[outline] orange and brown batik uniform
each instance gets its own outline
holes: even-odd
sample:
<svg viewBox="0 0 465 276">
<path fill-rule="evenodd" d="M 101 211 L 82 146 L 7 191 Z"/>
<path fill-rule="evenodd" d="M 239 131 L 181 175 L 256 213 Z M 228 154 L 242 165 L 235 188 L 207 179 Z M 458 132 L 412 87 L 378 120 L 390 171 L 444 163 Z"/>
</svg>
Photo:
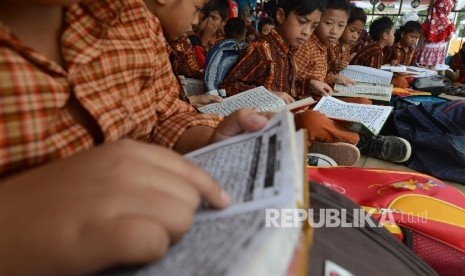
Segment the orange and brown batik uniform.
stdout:
<svg viewBox="0 0 465 276">
<path fill-rule="evenodd" d="M 194 47 L 188 37 L 185 36 L 178 40 L 174 42 L 170 42 L 170 59 L 174 73 L 177 75 L 183 75 L 190 78 L 203 79 L 204 68 L 200 65 L 195 54 Z"/>
<path fill-rule="evenodd" d="M 295 64 L 293 58 L 293 52 L 278 33 L 274 30 L 267 36 L 261 37 L 249 45 L 239 57 L 237 63 L 220 84 L 220 88 L 224 88 L 228 95 L 233 95 L 259 86 L 263 86 L 271 91 L 278 92 L 285 92 L 296 98 L 303 96 L 296 88 L 294 84 L 295 68 Z"/>
<path fill-rule="evenodd" d="M 328 47 L 321 42 L 314 33 L 314 35 L 296 51 L 295 58 L 297 66 L 297 78 L 298 86 L 306 90 L 311 90 L 309 83 L 310 80 L 316 80 L 327 83 L 331 85 L 334 84 L 334 80 L 328 73 Z"/>
<path fill-rule="evenodd" d="M 66 9 L 64 29 L 61 35 L 61 49 L 66 67 L 65 68 L 25 45 L 11 33 L 9 29 L 0 23 L 0 174 L 5 175 L 36 166 L 86 150 L 94 146 L 95 140 L 92 130 L 81 125 L 67 104 L 73 99 L 86 109 L 103 135 L 103 142 L 111 142 L 126 138 L 173 147 L 187 128 L 200 125 L 216 127 L 219 121 L 218 117 L 197 113 L 193 107 L 179 100 L 179 86 L 172 71 L 160 22 L 147 9 L 143 1 L 84 0 Z"/>
<path fill-rule="evenodd" d="M 383 50 L 377 43 L 370 45 L 360 50 L 354 57 L 351 61 L 351 64 L 356 65 L 360 65 L 379 69 L 383 65 L 384 57 Z"/>
<path fill-rule="evenodd" d="M 409 66 L 414 65 L 417 52 L 415 47 L 411 46 L 406 50 L 401 44 L 400 42 L 399 42 L 389 47 L 385 47 L 383 50 L 384 58 L 384 64 L 392 64 L 392 60 L 396 60 L 398 65 L 404 65 Z"/>
<path fill-rule="evenodd" d="M 334 68 L 333 63 L 337 60 L 345 61 L 348 65 L 350 62 L 351 58 L 351 54 L 350 50 L 346 45 L 342 43 L 341 43 L 336 44 L 336 45 L 328 47 L 328 57 L 329 71 L 335 74 L 339 72 Z"/>
<path fill-rule="evenodd" d="M 273 30 L 268 36 L 262 37 L 251 43 L 239 58 L 238 62 L 225 79 L 219 86 L 227 90 L 228 95 L 233 95 L 258 86 L 265 86 L 269 91 L 282 92 L 286 92 L 296 99 L 308 97 L 309 95 L 303 94 L 303 89 L 295 84 L 295 79 L 296 67 L 293 56 L 293 52 L 278 33 Z M 306 127 L 309 141 L 332 142 L 339 142 L 341 141 L 356 144 L 359 140 L 359 135 L 340 126 L 320 112 L 310 110 L 303 113 L 296 114 L 296 126 L 300 128 Z"/>
</svg>

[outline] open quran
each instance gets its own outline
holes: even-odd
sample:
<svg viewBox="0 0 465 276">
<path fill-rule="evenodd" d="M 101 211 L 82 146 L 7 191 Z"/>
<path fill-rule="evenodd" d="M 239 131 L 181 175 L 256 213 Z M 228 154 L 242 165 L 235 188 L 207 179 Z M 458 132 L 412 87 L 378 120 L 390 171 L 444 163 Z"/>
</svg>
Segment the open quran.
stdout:
<svg viewBox="0 0 465 276">
<path fill-rule="evenodd" d="M 354 80 L 355 85 L 351 86 L 347 86 L 336 84 L 334 87 L 335 92 L 333 96 L 350 97 L 364 97 L 372 100 L 376 100 L 385 102 L 389 102 L 391 98 L 393 86 L 390 84 L 394 73 L 383 70 L 357 65 L 349 65 L 339 73 L 342 75 Z"/>
<path fill-rule="evenodd" d="M 394 107 L 388 106 L 368 105 L 364 104 L 348 103 L 344 102 L 333 97 L 329 96 L 330 97 L 322 97 L 314 109 L 337 121 L 352 131 L 369 135 L 378 135 L 388 118 Z"/>
<path fill-rule="evenodd" d="M 333 96 L 348 97 L 364 97 L 373 100 L 381 101 L 385 102 L 389 102 L 391 98 L 393 90 L 393 85 L 389 84 L 381 84 L 361 82 L 357 82 L 352 86 L 348 86 L 337 84 L 334 87 L 334 92 Z"/>
<path fill-rule="evenodd" d="M 268 111 L 292 110 L 311 105 L 316 102 L 311 97 L 285 105 L 287 104 L 280 98 L 262 86 L 255 88 L 224 99 L 222 102 L 207 105 L 199 108 L 199 112 L 213 114 L 223 116 L 227 116 L 241 108 L 256 108 L 263 112 Z"/>
<path fill-rule="evenodd" d="M 295 131 L 292 115 L 289 111 L 282 111 L 274 116 L 265 128 L 258 132 L 243 134 L 198 150 L 185 156 L 209 173 L 231 197 L 232 205 L 223 210 L 213 210 L 204 205 L 198 210 L 191 228 L 188 232 L 177 244 L 172 247 L 162 259 L 146 266 L 113 271 L 110 275 L 162 275 L 166 276 L 201 275 L 285 275 L 290 271 L 299 272 L 298 275 L 305 275 L 306 271 L 297 267 L 306 264 L 308 238 L 311 233 L 308 223 L 295 221 L 294 227 L 274 227 L 267 224 L 267 210 L 272 209 L 308 208 L 308 185 L 304 168 L 304 157 L 306 153 L 306 138 L 303 131 Z"/>
</svg>

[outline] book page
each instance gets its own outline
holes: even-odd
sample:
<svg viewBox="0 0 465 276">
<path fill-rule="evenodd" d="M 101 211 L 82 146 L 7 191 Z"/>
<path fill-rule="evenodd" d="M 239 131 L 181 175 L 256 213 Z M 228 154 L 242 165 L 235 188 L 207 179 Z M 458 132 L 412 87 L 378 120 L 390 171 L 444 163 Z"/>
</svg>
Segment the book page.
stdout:
<svg viewBox="0 0 465 276">
<path fill-rule="evenodd" d="M 285 105 L 284 101 L 277 96 L 272 93 L 262 86 L 255 88 L 224 99 L 222 102 L 207 105 L 200 108 L 198 110 L 203 113 L 214 114 L 222 116 L 227 116 L 237 110 L 241 108 L 257 108 L 261 111 L 267 111 L 276 110 Z"/>
<path fill-rule="evenodd" d="M 385 84 L 367 83 L 357 82 L 352 86 L 344 86 L 346 85 L 335 84 L 334 88 L 334 92 L 333 96 L 348 97 L 364 97 L 369 99 L 389 102 L 391 98 L 393 86 L 390 84 Z"/>
<path fill-rule="evenodd" d="M 430 70 L 426 68 L 417 67 L 413 66 L 408 66 L 407 68 L 407 72 L 416 75 L 414 76 L 415 78 L 426 77 L 437 76 L 438 74 L 439 73 L 433 70 Z"/>
<path fill-rule="evenodd" d="M 348 77 L 354 81 L 358 82 L 362 82 L 382 84 L 390 84 L 394 73 L 378 69 L 364 66 L 356 65 L 349 65 L 338 74 Z"/>
<path fill-rule="evenodd" d="M 201 95 L 206 93 L 203 81 L 191 78 L 187 78 L 184 76 L 179 76 L 180 81 L 186 83 L 186 87 L 183 87 L 184 92 L 187 97 L 193 96 L 196 95 Z"/>
<path fill-rule="evenodd" d="M 322 97 L 314 109 L 317 110 L 331 118 L 353 121 L 362 123 L 367 129 L 371 131 L 373 135 L 378 135 L 385 122 L 392 111 L 393 107 L 387 106 L 370 105 L 350 103 L 346 103 L 330 96 L 328 97 Z"/>
<path fill-rule="evenodd" d="M 232 205 L 223 211 L 213 210 L 203 207 L 197 213 L 194 224 L 186 235 L 157 262 L 139 269 L 134 268 L 124 271 L 120 270 L 110 275 L 169 275 L 177 276 L 197 274 L 202 275 L 284 275 L 301 234 L 301 227 L 275 228 L 265 226 L 266 208 L 294 208 L 301 197 L 295 187 L 302 185 L 302 176 L 298 176 L 299 171 L 297 161 L 297 145 L 292 115 L 285 110 L 273 117 L 266 128 L 260 132 L 243 134 L 190 153 L 185 156 L 207 171 L 231 195 Z"/>
<path fill-rule="evenodd" d="M 384 64 L 386 65 L 382 65 L 380 69 L 396 73 L 403 73 L 407 71 L 407 66 L 403 65 L 392 65 Z"/>
<path fill-rule="evenodd" d="M 303 107 L 309 106 L 317 102 L 313 99 L 314 98 L 308 97 L 303 99 L 284 105 L 286 106 L 279 107 L 279 108 L 272 111 L 277 112 L 278 112 L 282 110 L 286 110 L 290 111 L 302 108 Z"/>
</svg>

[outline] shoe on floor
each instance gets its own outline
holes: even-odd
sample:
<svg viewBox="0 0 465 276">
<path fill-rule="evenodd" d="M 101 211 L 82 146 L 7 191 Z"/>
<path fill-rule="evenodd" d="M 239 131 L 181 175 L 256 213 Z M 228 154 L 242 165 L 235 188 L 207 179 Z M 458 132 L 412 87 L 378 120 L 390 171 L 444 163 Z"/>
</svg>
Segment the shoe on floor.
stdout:
<svg viewBox="0 0 465 276">
<path fill-rule="evenodd" d="M 309 150 L 310 153 L 316 153 L 325 155 L 329 157 L 335 161 L 339 166 L 352 166 L 356 164 L 360 158 L 360 154 L 359 149 L 355 146 L 351 144 L 342 142 L 330 143 L 317 142 L 313 142 Z"/>
<path fill-rule="evenodd" d="M 331 158 L 325 155 L 316 153 L 310 153 L 308 154 L 307 155 L 307 165 L 309 166 L 324 167 L 328 167 L 337 166 L 337 163 Z"/>
<path fill-rule="evenodd" d="M 373 157 L 383 160 L 397 163 L 401 163 L 406 161 L 410 158 L 411 154 L 411 147 L 410 143 L 406 140 L 402 138 L 394 136 L 383 136 L 382 135 L 369 137 L 367 136 L 361 136 L 361 139 L 357 146 L 362 154 Z"/>
</svg>

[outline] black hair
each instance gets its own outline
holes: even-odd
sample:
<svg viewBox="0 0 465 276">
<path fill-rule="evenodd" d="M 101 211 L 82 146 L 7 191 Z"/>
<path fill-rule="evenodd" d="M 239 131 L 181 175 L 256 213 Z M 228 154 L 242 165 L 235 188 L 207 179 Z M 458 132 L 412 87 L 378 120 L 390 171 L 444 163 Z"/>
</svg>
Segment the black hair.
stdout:
<svg viewBox="0 0 465 276">
<path fill-rule="evenodd" d="M 382 37 L 383 34 L 390 31 L 394 25 L 392 20 L 388 17 L 384 16 L 373 21 L 370 26 L 369 33 L 371 37 L 374 41 L 379 41 Z"/>
<path fill-rule="evenodd" d="M 207 16 L 208 16 L 209 12 L 210 12 L 213 1 L 209 0 L 211 1 L 207 1 L 204 5 L 201 10 L 201 12 Z"/>
<path fill-rule="evenodd" d="M 327 0 L 327 5 L 326 9 L 339 10 L 344 11 L 349 17 L 350 13 L 350 2 L 347 0 Z"/>
<path fill-rule="evenodd" d="M 400 27 L 401 32 L 406 33 L 414 33 L 414 32 L 422 34 L 422 25 L 417 21 L 408 21 L 404 26 Z"/>
<path fill-rule="evenodd" d="M 219 15 L 221 16 L 223 20 L 229 18 L 229 5 L 227 0 L 209 0 L 207 4 L 203 7 L 205 8 L 203 9 L 208 8 L 206 15 L 207 13 L 207 15 L 214 11 L 218 11 Z"/>
<path fill-rule="evenodd" d="M 351 5 L 350 14 L 348 21 L 348 25 L 349 24 L 355 21 L 359 20 L 366 24 L 367 18 L 367 16 L 362 8 L 356 7 L 355 5 Z"/>
<path fill-rule="evenodd" d="M 417 33 L 422 34 L 422 24 L 417 21 L 407 21 L 404 26 L 402 26 L 396 31 L 395 36 L 395 41 L 396 43 L 400 41 L 401 39 L 401 34 L 403 33 L 407 34 L 412 33 Z"/>
<path fill-rule="evenodd" d="M 292 12 L 300 16 L 306 16 L 312 13 L 316 10 L 318 10 L 322 12 L 326 10 L 327 0 L 278 0 L 277 7 L 282 9 L 285 13 L 286 17 Z"/>
<path fill-rule="evenodd" d="M 236 17 L 228 19 L 228 20 L 224 27 L 224 31 L 227 39 L 228 38 L 236 39 L 238 38 L 246 33 L 247 29 L 245 22 L 242 18 Z"/>
<path fill-rule="evenodd" d="M 268 17 L 265 17 L 261 19 L 260 20 L 258 24 L 258 31 L 261 32 L 264 25 L 273 25 L 274 27 L 274 20 L 272 18 Z"/>
</svg>

